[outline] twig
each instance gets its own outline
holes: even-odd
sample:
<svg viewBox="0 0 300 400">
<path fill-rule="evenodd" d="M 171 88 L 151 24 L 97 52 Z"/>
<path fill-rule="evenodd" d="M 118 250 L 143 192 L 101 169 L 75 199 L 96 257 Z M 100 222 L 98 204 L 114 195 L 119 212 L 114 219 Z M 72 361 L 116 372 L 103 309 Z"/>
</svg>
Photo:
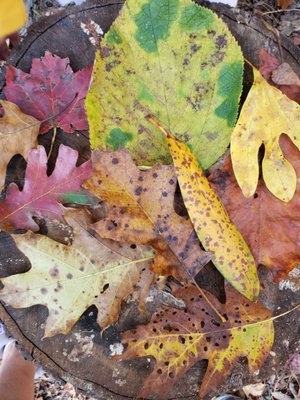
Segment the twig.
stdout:
<svg viewBox="0 0 300 400">
<path fill-rule="evenodd" d="M 290 12 L 300 12 L 300 9 L 289 9 L 285 10 L 276 10 L 272 11 L 262 12 L 261 15 L 273 14 L 275 13 Z"/>
<path fill-rule="evenodd" d="M 52 153 L 54 144 L 56 139 L 57 133 L 57 127 L 54 127 L 53 130 L 53 135 L 52 137 L 50 149 L 48 155 L 47 160 L 49 160 Z"/>
</svg>

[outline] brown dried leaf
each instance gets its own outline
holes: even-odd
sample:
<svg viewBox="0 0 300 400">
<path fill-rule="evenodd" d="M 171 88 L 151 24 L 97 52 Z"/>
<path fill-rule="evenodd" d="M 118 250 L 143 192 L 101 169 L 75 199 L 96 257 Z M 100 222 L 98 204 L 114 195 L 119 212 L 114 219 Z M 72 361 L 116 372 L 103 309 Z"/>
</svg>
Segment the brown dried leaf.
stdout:
<svg viewBox="0 0 300 400">
<path fill-rule="evenodd" d="M 182 217 L 176 214 L 174 208 L 174 196 L 177 180 L 172 166 L 157 165 L 146 171 L 139 170 L 132 160 L 128 151 L 122 149 L 114 153 L 97 151 L 93 155 L 94 175 L 84 184 L 88 190 L 109 204 L 107 217 L 93 225 L 93 229 L 103 237 L 123 242 L 136 243 L 152 246 L 156 251 L 156 255 L 152 269 L 160 275 L 167 275 L 186 276 L 185 268 L 193 275 L 210 260 L 211 255 L 202 251 L 192 225 L 188 217 Z"/>
<path fill-rule="evenodd" d="M 213 171 L 209 178 L 210 182 L 220 197 L 231 219 L 242 234 L 250 248 L 253 254 L 257 264 L 262 264 L 270 268 L 276 281 L 281 279 L 300 262 L 300 251 L 298 238 L 300 234 L 300 180 L 298 179 L 296 191 L 292 200 L 288 203 L 284 203 L 271 194 L 264 184 L 263 180 L 260 178 L 255 194 L 249 198 L 244 197 L 235 179 L 230 158 L 227 158 L 223 166 Z M 280 145 L 288 161 L 295 167 L 297 175 L 300 176 L 299 151 L 285 135 L 280 138 Z"/>
<path fill-rule="evenodd" d="M 1 101 L 0 104 L 4 111 L 4 115 L 0 119 L 0 138 L 1 154 L 0 177 L 0 191 L 5 183 L 6 169 L 7 165 L 10 160 L 15 154 L 19 154 L 26 158 L 29 150 L 37 145 L 37 138 L 39 131 L 40 123 L 33 117 L 27 115 L 22 112 L 19 107 L 12 103 L 7 101 Z"/>
</svg>

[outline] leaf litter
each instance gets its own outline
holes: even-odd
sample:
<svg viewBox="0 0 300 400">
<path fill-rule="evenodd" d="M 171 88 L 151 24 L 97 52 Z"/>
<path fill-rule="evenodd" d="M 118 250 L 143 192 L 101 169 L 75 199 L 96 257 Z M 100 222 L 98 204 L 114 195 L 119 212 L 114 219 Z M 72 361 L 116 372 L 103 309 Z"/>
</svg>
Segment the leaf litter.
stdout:
<svg viewBox="0 0 300 400">
<path fill-rule="evenodd" d="M 76 183 L 75 195 L 85 180 L 85 186 L 99 197 L 102 215 L 86 225 L 79 210 L 72 211 L 71 223 L 68 211 L 61 206 L 65 199 L 80 200 L 66 188 L 60 175 L 56 183 L 62 184 L 62 193 L 53 193 L 49 199 L 34 203 L 27 213 L 26 193 L 16 187 L 12 196 L 9 188 L 6 194 L 13 204 L 19 195 L 25 205 L 17 218 L 3 226 L 7 231 L 16 228 L 38 229 L 33 216 L 64 219 L 72 225 L 75 239 L 72 246 L 62 245 L 33 233 L 14 236 L 21 249 L 28 253 L 33 268 L 28 273 L 3 279 L 4 289 L 0 293 L 13 305 L 23 308 L 25 304 L 43 304 L 49 308 L 49 318 L 44 336 L 49 336 L 70 330 L 87 306 L 96 303 L 99 311 L 98 322 L 103 329 L 118 320 L 122 301 L 136 290 L 134 282 L 145 290 L 137 290 L 137 297 L 142 304 L 154 280 L 154 272 L 179 278 L 184 275 L 188 286 L 171 292 L 185 301 L 186 309 L 174 309 L 165 307 L 156 311 L 148 325 L 136 327 L 136 332 L 125 332 L 123 341 L 130 343 L 121 359 L 153 352 L 158 368 L 146 378 L 142 392 L 152 394 L 155 390 L 166 396 L 174 381 L 199 358 L 208 358 L 210 362 L 200 391 L 200 396 L 214 389 L 229 374 L 239 356 L 247 356 L 250 368 L 261 366 L 268 354 L 273 340 L 272 314 L 259 303 L 252 303 L 227 284 L 227 303 L 221 304 L 213 295 L 195 286 L 193 277 L 212 256 L 216 250 L 207 246 L 208 254 L 202 250 L 194 230 L 194 226 L 203 246 L 205 241 L 193 217 L 179 216 L 174 211 L 174 193 L 176 188 L 176 171 L 186 206 L 190 212 L 189 193 L 183 189 L 182 176 L 191 179 L 186 167 L 190 159 L 202 178 L 203 201 L 209 199 L 211 190 L 194 158 L 204 167 L 209 166 L 225 152 L 235 123 L 241 90 L 242 56 L 239 48 L 225 25 L 210 11 L 188 0 L 172 0 L 172 7 L 167 9 L 164 2 L 157 3 L 156 0 L 128 0 L 119 17 L 106 35 L 94 69 L 93 83 L 86 103 L 89 117 L 92 146 L 116 151 L 107 153 L 99 150 L 93 154 L 94 170 L 89 179 L 89 168 L 76 165 L 75 152 L 67 147 L 53 174 L 62 175 L 68 169 L 75 171 L 80 167 L 88 169 Z M 42 124 L 41 133 L 60 127 L 71 134 L 74 130 L 88 127 L 82 102 L 87 90 L 90 69 L 74 73 L 68 65 L 68 60 L 46 53 L 44 58 L 33 61 L 32 77 L 11 67 L 8 68 L 6 95 L 21 99 L 22 107 L 29 107 L 29 115 L 38 103 L 31 103 L 26 95 L 29 86 L 46 101 L 40 104 L 46 108 L 38 118 Z M 107 249 L 107 266 L 116 258 L 127 259 L 133 266 L 143 259 L 135 259 L 132 253 L 147 254 L 146 265 L 140 271 L 137 265 L 132 272 L 135 277 L 124 285 L 126 269 L 120 275 L 110 269 L 102 281 L 100 276 L 106 273 L 100 270 L 87 275 L 97 274 L 98 279 L 80 276 L 80 279 L 87 280 L 87 291 L 93 292 L 94 296 L 81 297 L 75 314 L 56 304 L 63 299 L 71 308 L 72 295 L 82 288 L 75 284 L 72 287 L 74 268 L 80 269 L 80 260 L 88 260 L 88 266 L 94 271 L 94 250 L 89 250 L 93 245 Z M 153 165 L 157 161 L 171 162 L 171 155 L 167 149 L 167 144 L 157 128 L 151 125 L 146 115 L 151 113 L 183 142 L 177 141 L 177 146 L 183 149 L 180 165 L 157 165 L 143 172 L 132 161 L 131 155 L 138 165 Z M 41 147 L 29 153 L 28 171 L 37 170 L 28 175 L 25 185 L 38 175 L 40 167 L 45 171 L 47 159 Z M 296 250 L 287 261 L 266 259 L 277 280 L 293 268 L 299 250 Z M 288 77 L 290 85 L 299 82 L 286 65 L 271 71 L 272 78 L 277 85 Z M 59 257 L 59 272 L 66 275 L 54 281 L 43 267 L 39 273 L 36 269 L 42 256 L 44 264 L 53 267 Z M 258 297 L 258 281 L 255 272 L 244 290 L 239 290 L 251 299 Z M 193 71 L 200 66 L 206 83 L 213 82 L 214 92 L 206 85 L 192 87 L 196 83 Z M 273 192 L 290 205 L 296 182 L 290 184 L 290 191 L 287 197 L 281 195 L 278 181 Z M 165 80 L 164 67 L 174 70 L 180 65 L 179 79 Z M 52 86 L 59 90 L 50 96 L 58 108 L 47 107 L 47 92 Z M 132 54 L 123 50 L 131 46 L 133 54 L 138 48 L 141 56 L 140 65 L 132 62 Z M 157 327 L 174 334 L 170 340 L 160 340 Z M 159 36 L 146 38 L 149 26 L 154 27 Z M 64 78 L 74 83 L 71 91 L 64 91 Z M 244 234 L 258 264 L 257 249 Z M 55 76 L 55 68 L 65 70 L 69 77 Z M 25 297 L 13 295 L 21 283 L 21 292 L 31 293 Z M 167 377 L 166 385 L 153 385 L 148 382 L 160 382 L 163 375 Z M 254 316 L 255 335 L 246 316 Z M 139 341 L 152 340 L 151 346 L 139 346 Z M 236 280 L 225 272 L 224 276 L 236 287 Z M 33 153 L 39 155 L 40 161 L 33 163 L 30 160 Z M 282 211 L 284 203 L 277 199 L 277 213 Z M 96 296 L 99 296 L 107 306 L 104 312 Z M 45 173 L 38 183 L 52 178 Z M 178 321 L 186 321 L 184 334 Z M 213 188 L 220 178 L 210 178 Z M 229 206 L 223 201 L 227 211 L 234 222 Z M 286 100 L 286 107 L 291 109 L 296 106 Z M 220 210 L 223 206 L 214 204 L 213 211 Z M 224 184 L 221 188 L 220 199 L 224 198 Z M 47 196 L 47 189 L 35 187 Z M 50 282 L 50 294 L 44 284 Z M 190 341 L 187 350 L 183 339 Z M 122 144 L 130 153 L 118 148 Z M 0 206 L 9 207 L 5 199 Z M 167 15 L 168 24 L 161 25 Z M 198 45 L 205 42 L 205 51 Z M 192 297 L 182 294 L 193 291 Z M 249 338 L 256 338 L 249 347 Z M 178 111 L 184 103 L 184 113 Z M 164 346 L 171 351 L 166 356 Z M 246 304 L 243 311 L 236 308 Z M 178 30 L 183 33 L 178 41 Z M 160 99 L 163 91 L 168 96 Z M 133 32 L 129 41 L 127 32 Z M 161 63 L 157 72 L 157 59 Z M 155 317 L 163 320 L 154 323 Z M 31 276 L 36 287 L 31 286 Z M 207 336 L 217 340 L 207 341 Z M 272 90 L 264 84 L 264 90 Z M 65 256 L 71 263 L 65 264 Z M 136 332 L 144 332 L 139 338 Z"/>
</svg>

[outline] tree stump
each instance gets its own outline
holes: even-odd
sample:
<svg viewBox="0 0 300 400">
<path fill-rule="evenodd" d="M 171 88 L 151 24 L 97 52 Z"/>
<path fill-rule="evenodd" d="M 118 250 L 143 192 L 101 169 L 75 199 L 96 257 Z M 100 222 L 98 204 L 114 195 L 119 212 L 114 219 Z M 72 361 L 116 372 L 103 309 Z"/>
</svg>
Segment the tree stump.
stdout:
<svg viewBox="0 0 300 400">
<path fill-rule="evenodd" d="M 58 335 L 52 338 L 43 339 L 43 327 L 48 312 L 45 306 L 35 306 L 25 309 L 14 309 L 0 304 L 0 317 L 9 331 L 42 366 L 67 381 L 97 398 L 109 400 L 133 399 L 139 391 L 143 381 L 154 365 L 154 360 L 144 358 L 123 362 L 116 362 L 110 358 L 111 346 L 120 341 L 121 331 L 139 323 L 139 315 L 125 304 L 125 313 L 120 322 L 101 333 L 96 321 L 97 309 L 93 306 L 88 309 L 68 335 Z M 69 57 L 71 65 L 75 71 L 91 64 L 94 59 L 95 49 L 80 26 L 82 22 L 86 23 L 93 19 L 106 32 L 118 14 L 123 2 L 115 0 L 95 0 L 78 7 L 68 7 L 55 14 L 40 21 L 31 27 L 27 36 L 19 47 L 11 56 L 9 63 L 28 72 L 33 58 L 43 56 L 47 49 L 60 57 Z M 259 381 L 277 371 L 300 346 L 299 339 L 299 310 L 275 321 L 276 339 L 273 349 L 273 356 L 269 357 L 262 370 L 253 378 L 249 378 L 245 359 L 239 362 L 231 375 L 217 391 L 222 392 L 238 388 L 253 381 Z M 206 5 L 215 10 L 223 18 L 239 42 L 245 55 L 254 65 L 258 65 L 259 50 L 263 47 L 271 48 L 276 54 L 277 47 L 271 32 L 267 31 L 258 18 L 234 11 L 225 6 L 207 3 Z M 300 290 L 293 292 L 289 289 L 280 291 L 277 284 L 273 283 L 271 275 L 265 268 L 260 267 L 260 276 L 263 287 L 261 298 L 265 305 L 276 314 L 288 310 L 300 300 Z M 28 270 L 29 262 L 17 249 L 9 235 L 0 233 L 0 278 L 15 273 Z M 205 361 L 200 361 L 175 385 L 168 399 L 197 400 L 198 388 L 205 371 L 206 365 Z M 81 163 L 90 157 L 88 132 L 78 132 L 71 135 L 59 130 L 49 169 L 53 169 L 60 142 L 68 145 L 79 151 Z M 300 51 L 286 39 L 282 37 L 283 53 L 286 61 L 300 74 Z M 18 159 L 10 166 L 7 182 L 17 179 L 20 186 L 24 177 L 24 160 Z M 49 149 L 52 132 L 40 137 L 39 142 Z M 216 278 L 213 283 L 216 291 L 222 284 L 222 280 Z M 245 80 L 247 88 L 251 79 L 251 73 L 247 70 Z M 0 88 L 4 83 L 4 67 L 0 72 Z M 213 271 L 213 266 L 208 266 L 202 275 Z"/>
</svg>

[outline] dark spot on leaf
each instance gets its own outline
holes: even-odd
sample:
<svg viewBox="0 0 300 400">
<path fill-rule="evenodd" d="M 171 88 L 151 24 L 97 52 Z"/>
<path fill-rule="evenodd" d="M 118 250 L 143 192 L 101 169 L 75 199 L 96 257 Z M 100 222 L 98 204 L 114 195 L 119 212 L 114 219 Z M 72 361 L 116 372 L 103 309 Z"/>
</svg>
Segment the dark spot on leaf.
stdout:
<svg viewBox="0 0 300 400">
<path fill-rule="evenodd" d="M 142 187 L 140 186 L 138 187 L 136 187 L 135 190 L 135 194 L 137 195 L 141 195 L 142 191 Z"/>
</svg>

